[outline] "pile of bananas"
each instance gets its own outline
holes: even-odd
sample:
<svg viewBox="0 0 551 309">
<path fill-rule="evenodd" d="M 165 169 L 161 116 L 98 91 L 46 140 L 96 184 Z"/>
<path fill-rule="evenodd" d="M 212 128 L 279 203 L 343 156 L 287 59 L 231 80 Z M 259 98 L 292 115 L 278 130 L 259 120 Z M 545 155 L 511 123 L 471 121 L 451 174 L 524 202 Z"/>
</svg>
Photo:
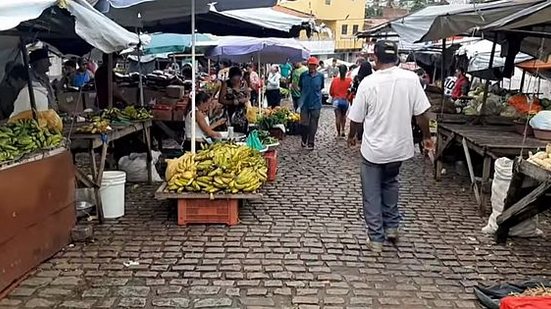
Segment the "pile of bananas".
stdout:
<svg viewBox="0 0 551 309">
<path fill-rule="evenodd" d="M 40 127 L 36 121 L 31 119 L 26 119 L 0 126 L 0 162 L 8 161 L 16 159 L 26 154 L 34 152 L 38 150 L 55 148 L 59 146 L 63 140 L 63 137 L 61 133 L 55 131 L 51 131 L 44 127 Z"/>
<path fill-rule="evenodd" d="M 300 120 L 300 114 L 295 112 L 290 112 L 288 116 L 288 122 L 299 122 Z"/>
<path fill-rule="evenodd" d="M 230 143 L 216 143 L 200 151 L 196 154 L 188 153 L 177 159 L 170 161 L 165 175 L 168 182 L 167 190 L 173 192 L 203 192 L 210 193 L 223 192 L 227 193 L 252 192 L 258 190 L 267 179 L 267 170 L 266 161 L 260 153 L 244 145 L 238 145 Z"/>
<path fill-rule="evenodd" d="M 146 109 L 142 107 L 137 108 L 134 106 L 127 106 L 122 110 L 115 108 L 109 108 L 102 111 L 101 117 L 112 121 L 123 122 L 133 121 L 140 120 L 147 120 L 152 118 L 152 114 Z"/>
<path fill-rule="evenodd" d="M 99 117 L 95 116 L 97 117 L 92 117 L 91 122 L 88 124 L 80 126 L 76 129 L 76 132 L 81 133 L 85 133 L 98 134 L 105 133 L 112 130 L 110 126 L 110 121 L 106 119 Z"/>
</svg>

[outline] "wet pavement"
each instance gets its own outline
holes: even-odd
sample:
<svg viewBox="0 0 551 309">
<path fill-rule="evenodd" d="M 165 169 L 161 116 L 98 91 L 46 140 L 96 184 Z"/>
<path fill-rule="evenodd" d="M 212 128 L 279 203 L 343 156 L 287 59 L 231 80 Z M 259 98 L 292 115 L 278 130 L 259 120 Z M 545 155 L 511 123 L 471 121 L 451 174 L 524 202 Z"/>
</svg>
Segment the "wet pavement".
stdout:
<svg viewBox="0 0 551 309">
<path fill-rule="evenodd" d="M 0 308 L 126 308 L 349 308 L 477 308 L 473 287 L 477 284 L 551 275 L 551 242 L 545 238 L 511 240 L 506 247 L 495 245 L 493 239 L 480 233 L 487 219 L 478 217 L 478 210 L 466 179 L 448 173 L 440 183 L 433 181 L 430 164 L 419 155 L 402 167 L 400 205 L 403 216 L 402 237 L 396 247 L 387 243 L 381 255 L 367 250 L 367 238 L 362 218 L 359 173 L 359 150 L 345 147 L 345 140 L 335 138 L 332 111 L 324 109 L 315 152 L 301 151 L 298 137 L 286 137 L 279 150 L 279 169 L 277 182 L 265 186 L 263 199 L 240 207 L 240 224 L 230 227 L 219 225 L 176 226 L 175 206 L 168 201 L 156 201 L 153 196 L 156 186 L 128 185 L 126 215 L 121 219 L 94 226 L 94 243 L 75 243 L 41 265 L 0 303 Z M 547 234 L 551 230 L 547 217 L 541 217 L 542 228 Z"/>
</svg>

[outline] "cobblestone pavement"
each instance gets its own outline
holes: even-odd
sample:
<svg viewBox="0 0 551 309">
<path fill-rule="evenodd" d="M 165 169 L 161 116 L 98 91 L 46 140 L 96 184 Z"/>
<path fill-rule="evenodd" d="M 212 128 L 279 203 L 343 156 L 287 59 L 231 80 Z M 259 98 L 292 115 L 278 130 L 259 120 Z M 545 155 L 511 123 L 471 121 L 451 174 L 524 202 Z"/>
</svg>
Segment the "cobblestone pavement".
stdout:
<svg viewBox="0 0 551 309">
<path fill-rule="evenodd" d="M 4 300 L 0 301 L 0 307 L 97 308 L 301 308 L 476 308 L 476 301 L 471 288 L 478 282 L 522 279 L 531 276 L 551 275 L 551 243 L 545 239 L 515 240 L 505 246 L 494 245 L 491 238 L 479 235 L 485 220 L 479 217 L 468 186 L 463 180 L 449 175 L 440 184 L 432 181 L 430 164 L 419 157 L 404 165 L 402 175 L 401 210 L 404 218 L 402 240 L 395 248 L 387 243 L 382 254 L 371 253 L 366 247 L 366 233 L 362 222 L 357 150 L 346 149 L 344 140 L 334 139 L 331 110 L 324 110 L 317 149 L 310 153 L 300 150 L 298 137 L 288 137 L 281 146 L 279 177 L 276 183 L 267 186 L 263 200 L 241 207 L 241 223 L 235 227 L 215 226 L 177 226 L 174 206 L 167 202 L 156 201 L 153 197 L 154 186 L 127 186 L 127 216 L 95 228 L 95 243 L 71 245 L 42 265 Z M 124 266 L 128 261 L 137 261 L 140 265 Z M 545 221 L 544 230 L 549 231 L 549 226 Z"/>
</svg>

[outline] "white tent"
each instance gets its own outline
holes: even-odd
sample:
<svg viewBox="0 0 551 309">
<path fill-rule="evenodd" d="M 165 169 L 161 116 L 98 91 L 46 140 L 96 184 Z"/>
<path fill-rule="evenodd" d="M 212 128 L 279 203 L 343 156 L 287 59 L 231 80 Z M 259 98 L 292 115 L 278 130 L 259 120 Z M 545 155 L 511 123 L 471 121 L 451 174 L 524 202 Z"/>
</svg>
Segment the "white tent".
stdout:
<svg viewBox="0 0 551 309">
<path fill-rule="evenodd" d="M 252 9 L 235 10 L 218 12 L 216 12 L 222 15 L 260 26 L 264 28 L 282 30 L 288 32 L 295 26 L 309 22 L 309 18 L 295 16 L 293 15 L 277 11 L 271 8 L 256 8 Z M 216 11 L 216 7 L 213 7 L 212 11 Z"/>
<path fill-rule="evenodd" d="M 493 42 L 486 40 L 481 40 L 471 44 L 464 44 L 458 51 L 458 53 L 465 53 L 470 60 L 469 63 L 468 72 L 475 72 L 489 69 L 488 68 L 492 52 L 492 48 Z M 501 47 L 498 43 L 496 46 L 492 68 L 499 68 L 505 66 L 505 57 L 500 56 L 501 51 Z M 532 59 L 533 57 L 519 52 L 515 59 L 515 63 L 519 63 L 528 60 Z"/>
</svg>

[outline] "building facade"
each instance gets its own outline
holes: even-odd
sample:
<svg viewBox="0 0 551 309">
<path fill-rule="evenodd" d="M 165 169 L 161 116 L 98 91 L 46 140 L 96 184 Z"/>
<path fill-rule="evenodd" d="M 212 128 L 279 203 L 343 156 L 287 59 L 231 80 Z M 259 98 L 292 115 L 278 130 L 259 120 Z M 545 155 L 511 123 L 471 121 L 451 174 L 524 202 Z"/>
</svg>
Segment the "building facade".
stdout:
<svg viewBox="0 0 551 309">
<path fill-rule="evenodd" d="M 279 5 L 314 16 L 319 31 L 312 34 L 309 39 L 303 32 L 301 38 L 306 46 L 310 48 L 312 54 L 320 56 L 322 59 L 334 56 L 343 60 L 352 61 L 355 53 L 361 51 L 364 41 L 355 37 L 355 33 L 363 30 L 365 17 L 365 10 L 366 0 L 296 0 L 292 1 L 281 1 Z"/>
</svg>

